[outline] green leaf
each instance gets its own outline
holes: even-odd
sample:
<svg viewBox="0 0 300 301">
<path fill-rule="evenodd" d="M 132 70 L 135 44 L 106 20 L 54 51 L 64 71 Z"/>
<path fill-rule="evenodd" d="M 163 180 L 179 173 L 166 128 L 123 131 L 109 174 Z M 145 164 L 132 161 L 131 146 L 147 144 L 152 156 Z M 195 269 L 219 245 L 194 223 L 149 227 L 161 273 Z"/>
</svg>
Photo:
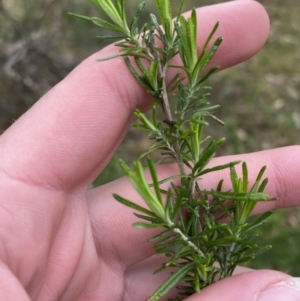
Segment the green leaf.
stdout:
<svg viewBox="0 0 300 301">
<path fill-rule="evenodd" d="M 198 174 L 202 171 L 202 170 L 215 155 L 215 152 L 218 147 L 224 143 L 225 139 L 223 138 L 216 141 L 212 141 L 202 152 L 200 155 L 198 160 L 193 168 L 192 173 L 193 175 Z"/>
<path fill-rule="evenodd" d="M 220 70 L 220 67 L 219 66 L 215 66 L 211 68 L 205 75 L 201 77 L 199 81 L 197 82 L 196 86 L 198 86 L 208 79 L 211 75 L 215 73 L 219 68 Z"/>
<path fill-rule="evenodd" d="M 183 8 L 186 2 L 186 0 L 181 0 L 179 8 L 177 14 L 176 20 L 178 21 L 183 11 Z"/>
<path fill-rule="evenodd" d="M 260 171 L 255 181 L 255 182 L 252 187 L 250 191 L 257 191 L 259 184 L 266 169 L 266 166 L 263 166 Z"/>
<path fill-rule="evenodd" d="M 256 252 L 252 253 L 249 255 L 247 255 L 239 259 L 236 263 L 236 264 L 240 264 L 254 259 L 257 256 L 271 249 L 273 247 L 270 245 L 269 245 L 259 248 L 258 249 Z"/>
<path fill-rule="evenodd" d="M 241 239 L 237 237 L 225 237 L 223 238 L 215 239 L 211 241 L 207 242 L 205 242 L 205 245 L 209 246 L 226 245 L 232 243 L 236 243 L 241 242 Z"/>
<path fill-rule="evenodd" d="M 261 184 L 258 188 L 257 191 L 259 192 L 263 192 L 265 188 L 268 183 L 268 179 L 267 178 L 263 180 Z"/>
<path fill-rule="evenodd" d="M 157 132 L 157 129 L 146 116 L 145 114 L 140 111 L 141 110 L 136 109 L 134 113 L 134 114 L 140 122 L 144 125 L 146 130 L 153 132 Z"/>
<path fill-rule="evenodd" d="M 175 179 L 189 178 L 189 176 L 187 175 L 175 175 L 170 177 L 169 177 L 159 181 L 158 184 L 159 182 L 159 186 L 160 185 Z M 149 185 L 152 186 L 152 184 Z"/>
<path fill-rule="evenodd" d="M 245 201 L 253 202 L 264 201 L 273 200 L 273 197 L 267 194 L 261 193 L 250 193 L 228 192 L 223 192 L 215 191 L 211 190 L 213 191 L 205 191 L 205 193 L 213 196 L 218 198 L 227 199 L 225 200 Z"/>
<path fill-rule="evenodd" d="M 243 175 L 242 179 L 243 185 L 242 191 L 245 193 L 247 193 L 248 189 L 248 171 L 247 166 L 245 162 L 243 162 L 242 167 L 242 171 Z"/>
<path fill-rule="evenodd" d="M 143 2 L 139 4 L 135 15 L 130 25 L 130 31 L 132 36 L 137 34 L 136 30 L 137 26 L 137 23 L 145 6 L 145 4 L 147 3 Z"/>
<path fill-rule="evenodd" d="M 141 212 L 145 214 L 154 217 L 158 217 L 155 214 L 145 208 L 142 207 L 120 196 L 116 194 L 113 194 L 113 196 L 116 200 L 125 205 L 133 209 Z"/>
<path fill-rule="evenodd" d="M 87 21 L 91 21 L 91 17 L 86 16 L 70 12 L 67 13 L 67 14 L 74 17 Z"/>
<path fill-rule="evenodd" d="M 92 22 L 93 23 L 98 26 L 102 27 L 115 31 L 121 32 L 126 34 L 129 33 L 125 30 L 124 30 L 122 26 L 121 27 L 119 26 L 104 20 L 97 17 L 90 17 L 82 15 L 69 12 L 68 11 L 68 15 L 78 18 L 83 20 Z"/>
<path fill-rule="evenodd" d="M 183 202 L 187 201 L 188 188 L 186 187 L 181 187 L 181 188 L 178 195 L 177 195 L 173 210 L 171 217 L 172 220 L 174 220 L 176 215 L 180 210 L 183 203 Z"/>
<path fill-rule="evenodd" d="M 148 165 L 152 180 L 152 184 L 154 188 L 156 195 L 157 198 L 162 205 L 163 203 L 162 198 L 160 190 L 160 188 L 156 171 L 156 167 L 153 161 L 149 156 L 147 159 L 147 161 Z"/>
<path fill-rule="evenodd" d="M 166 268 L 167 267 L 171 266 L 180 258 L 184 258 L 186 256 L 190 255 L 190 247 L 186 245 L 182 245 L 184 246 L 179 247 L 175 254 L 174 255 L 169 261 L 164 264 Z"/>
<path fill-rule="evenodd" d="M 261 247 L 255 252 L 250 255 L 254 257 L 255 257 L 271 249 L 273 247 L 270 245 L 266 245 L 268 246 Z"/>
<path fill-rule="evenodd" d="M 154 0 L 154 2 L 157 8 L 159 14 L 160 20 L 164 29 L 166 38 L 170 43 L 172 40 L 172 13 L 170 0 Z"/>
<path fill-rule="evenodd" d="M 166 42 L 165 36 L 162 30 L 160 25 L 157 20 L 156 16 L 154 14 L 150 14 L 150 17 L 152 22 L 155 27 L 155 28 L 157 31 L 161 40 L 164 42 Z"/>
<path fill-rule="evenodd" d="M 176 272 L 175 272 L 161 285 L 159 287 L 148 300 L 149 301 L 156 301 L 160 299 L 163 296 L 180 281 L 192 270 L 194 266 L 193 262 L 182 265 Z"/>
<path fill-rule="evenodd" d="M 104 36 L 96 36 L 97 38 L 102 39 L 108 40 L 113 39 L 124 39 L 127 37 L 120 35 L 106 35 Z"/>
<path fill-rule="evenodd" d="M 139 218 L 150 222 L 153 223 L 157 224 L 161 223 L 161 220 L 156 217 L 152 217 L 144 215 L 134 212 L 133 214 Z"/>
<path fill-rule="evenodd" d="M 166 229 L 168 230 L 165 230 L 162 232 L 152 237 L 147 241 L 152 242 L 163 237 L 164 236 L 169 233 L 171 233 L 171 229 Z"/>
<path fill-rule="evenodd" d="M 234 192 L 238 192 L 238 177 L 234 166 L 230 167 L 230 176 L 232 185 Z"/>
<path fill-rule="evenodd" d="M 183 65 L 186 69 L 188 67 L 188 63 L 186 57 L 186 56 L 183 45 L 184 45 L 184 34 L 183 29 L 179 22 L 175 21 L 174 24 L 175 29 L 178 37 L 179 42 L 178 51 L 181 59 L 183 63 Z M 184 87 L 183 84 L 182 86 Z"/>
<path fill-rule="evenodd" d="M 205 52 L 213 36 L 216 32 L 219 26 L 219 22 L 216 22 L 216 23 L 213 28 L 208 37 L 206 40 L 206 41 L 203 47 L 203 51 Z"/>
<path fill-rule="evenodd" d="M 125 56 L 124 59 L 127 66 L 131 73 L 134 77 L 148 93 L 151 91 L 151 87 L 149 87 L 149 85 L 145 81 L 142 76 L 141 77 L 131 63 L 129 57 L 127 56 Z"/>
<path fill-rule="evenodd" d="M 150 64 L 149 73 L 148 77 L 152 87 L 153 87 L 153 90 L 157 91 L 158 89 L 158 78 L 159 78 L 158 74 L 160 61 L 158 60 L 154 61 L 153 60 Z"/>
<path fill-rule="evenodd" d="M 136 222 L 132 224 L 134 225 L 133 226 L 134 228 L 145 229 L 150 229 L 159 227 L 163 227 L 167 225 L 165 224 L 152 224 L 141 222 Z"/>
<path fill-rule="evenodd" d="M 190 42 L 191 52 L 193 56 L 193 59 L 197 60 L 197 21 L 196 10 L 192 8 L 192 12 L 191 16 L 188 21 L 189 33 L 190 38 Z"/>
<path fill-rule="evenodd" d="M 265 223 L 265 220 L 274 212 L 272 211 L 268 211 L 260 215 L 253 220 L 250 224 L 243 229 L 243 233 L 251 231 L 255 228 L 256 228 Z"/>
<path fill-rule="evenodd" d="M 154 248 L 157 253 L 167 253 L 174 248 L 175 245 L 177 247 L 183 244 L 181 240 L 182 239 L 177 239 L 179 240 L 172 241 L 168 243 L 168 242 L 159 245 L 155 244 Z"/>
<path fill-rule="evenodd" d="M 201 238 L 206 235 L 208 235 L 221 230 L 222 232 L 226 232 L 230 235 L 234 234 L 233 233 L 229 226 L 230 225 L 224 224 L 217 224 L 219 225 L 215 225 L 210 228 L 207 228 L 199 233 L 199 234 L 192 238 L 198 239 Z"/>
<path fill-rule="evenodd" d="M 203 170 L 199 173 L 194 176 L 197 177 L 204 175 L 204 174 L 212 172 L 221 170 L 229 168 L 234 166 L 240 163 L 242 161 L 233 161 L 235 162 L 231 162 L 227 164 L 216 166 L 212 168 L 208 168 Z"/>
<path fill-rule="evenodd" d="M 219 47 L 223 40 L 223 37 L 219 37 L 215 42 L 208 53 L 198 59 L 198 61 L 193 70 L 192 77 L 195 83 L 198 81 L 198 77 L 200 76 L 207 66 L 217 51 Z"/>
<path fill-rule="evenodd" d="M 252 260 L 256 257 L 254 256 L 250 256 L 252 255 L 243 257 L 236 261 L 236 264 L 239 264 L 247 262 Z"/>
<path fill-rule="evenodd" d="M 177 241 L 178 235 L 176 234 L 171 234 L 173 235 L 169 235 L 163 238 L 157 242 L 155 243 L 155 247 L 159 247 L 163 245 L 168 244 L 171 242 L 173 243 L 173 242 Z"/>
<path fill-rule="evenodd" d="M 117 5 L 117 7 L 115 7 L 111 0 L 91 0 L 90 1 L 104 12 L 119 28 L 123 29 L 123 33 L 124 32 L 128 34 L 129 30 L 125 21 L 125 19 L 124 2 L 119 0 L 116 1 Z"/>
<path fill-rule="evenodd" d="M 148 185 L 141 162 L 137 161 L 133 163 L 136 174 L 136 176 L 130 176 L 130 173 L 129 175 L 130 179 L 134 185 L 134 186 L 138 193 L 142 196 L 144 200 L 147 204 L 150 209 L 159 217 L 163 220 L 165 220 L 166 216 L 165 215 L 165 210 L 164 208 L 161 200 L 154 196 Z"/>
<path fill-rule="evenodd" d="M 118 1 L 116 1 L 116 7 L 123 22 L 123 26 L 126 25 L 127 27 L 126 13 L 125 0 L 120 0 L 120 2 Z"/>
<path fill-rule="evenodd" d="M 132 171 L 126 163 L 122 160 L 120 160 L 120 164 L 122 168 L 129 178 L 130 181 L 135 189 L 143 199 L 146 203 L 150 210 L 159 218 L 164 222 L 165 222 L 170 226 L 174 225 L 173 224 L 169 217 L 168 213 L 165 209 L 162 203 L 152 192 L 147 182 L 142 165 L 140 161 L 136 161 L 133 163 L 134 171 Z"/>
<path fill-rule="evenodd" d="M 180 46 L 179 52 L 182 59 L 190 80 L 192 80 L 191 75 L 197 63 L 197 21 L 196 12 L 194 8 L 192 11 L 191 17 L 186 20 L 183 16 L 179 17 L 180 24 L 175 25 L 176 30 L 180 41 Z"/>
</svg>

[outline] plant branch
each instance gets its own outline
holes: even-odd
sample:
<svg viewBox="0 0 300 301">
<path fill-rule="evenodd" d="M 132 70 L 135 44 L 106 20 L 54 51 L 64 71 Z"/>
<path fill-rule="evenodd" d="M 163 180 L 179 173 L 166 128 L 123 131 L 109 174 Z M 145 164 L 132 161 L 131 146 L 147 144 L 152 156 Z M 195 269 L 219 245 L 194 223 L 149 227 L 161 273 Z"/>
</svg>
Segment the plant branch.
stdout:
<svg viewBox="0 0 300 301">
<path fill-rule="evenodd" d="M 226 164 L 212 167 L 207 167 L 216 154 L 216 150 L 224 143 L 224 138 L 208 141 L 210 137 L 203 137 L 203 130 L 208 124 L 205 119 L 209 117 L 221 124 L 223 123 L 212 112 L 219 106 L 208 103 L 209 87 L 202 85 L 218 68 L 214 67 L 202 76 L 223 39 L 219 37 L 209 50 L 208 46 L 218 27 L 218 22 L 214 27 L 203 46 L 200 57 L 197 53 L 197 15 L 194 8 L 190 18 L 180 17 L 185 0 L 181 0 L 179 11 L 175 22 L 172 21 L 171 8 L 171 0 L 154 0 L 162 24 L 161 28 L 154 14 L 150 15 L 151 21 L 150 25 L 144 24 L 139 30 L 136 26 L 145 3 L 141 3 L 132 22 L 128 25 L 125 15 L 125 0 L 92 1 L 107 15 L 111 22 L 100 19 L 77 15 L 77 17 L 126 35 L 126 39 L 114 44 L 121 49 L 119 55 L 124 57 L 127 66 L 132 74 L 141 85 L 154 99 L 152 110 L 152 121 L 137 109 L 135 115 L 140 122 L 133 125 L 146 132 L 155 142 L 141 157 L 147 156 L 147 163 L 152 182 L 148 182 L 140 159 L 133 163 L 133 170 L 121 160 L 121 165 L 135 189 L 143 199 L 147 208 L 142 207 L 118 195 L 114 195 L 116 200 L 136 211 L 135 215 L 145 221 L 133 223 L 136 228 L 165 228 L 161 232 L 150 239 L 157 253 L 164 253 L 168 259 L 156 273 L 170 266 L 175 269 L 168 278 L 153 294 L 148 300 L 159 300 L 173 287 L 177 286 L 182 297 L 186 297 L 215 282 L 218 274 L 223 278 L 231 275 L 235 266 L 242 260 L 246 260 L 268 249 L 254 246 L 248 232 L 260 225 L 269 214 L 264 215 L 252 221 L 248 219 L 257 202 L 272 200 L 273 197 L 263 193 L 267 180 L 261 181 L 265 168 L 261 169 L 253 187 L 248 191 L 248 167 L 243 163 L 243 176 L 239 179 L 234 167 L 238 162 L 230 162 Z M 158 162 L 154 162 L 149 155 L 154 150 L 161 150 L 162 160 L 170 157 L 176 161 L 180 173 L 169 178 L 159 179 L 156 169 Z M 222 191 L 222 179 L 216 187 L 201 188 L 198 184 L 198 180 L 213 172 L 228 169 L 231 180 L 231 189 Z M 175 67 L 181 69 L 167 86 L 166 75 L 169 69 Z M 161 107 L 166 119 L 161 122 L 157 120 L 156 109 L 158 103 Z M 180 56 L 183 66 L 173 66 L 170 62 L 176 54 Z M 181 185 L 176 185 L 170 180 L 180 177 Z M 169 103 L 174 96 L 175 106 Z M 170 183 L 168 189 L 164 188 L 164 183 Z M 215 262 L 219 263 L 221 267 L 214 267 Z M 249 254 L 248 249 L 256 252 Z M 177 298 L 172 301 L 182 300 Z"/>
<path fill-rule="evenodd" d="M 167 61 L 163 67 L 160 62 L 159 64 L 158 71 L 159 80 L 160 79 L 162 83 L 162 88 L 161 95 L 163 110 L 167 119 L 168 125 L 169 123 L 169 128 L 171 132 L 175 132 L 175 136 L 174 147 L 176 160 L 180 171 L 180 175 L 186 175 L 185 171 L 183 159 L 180 153 L 180 148 L 178 138 L 178 130 L 174 127 L 173 122 L 173 118 L 170 106 L 169 101 L 166 82 L 166 74 L 168 67 L 168 62 Z M 157 60 L 161 61 L 160 56 L 157 50 L 157 46 L 155 40 L 155 35 L 154 32 L 151 36 L 151 42 L 154 53 L 154 57 L 156 61 Z"/>
</svg>

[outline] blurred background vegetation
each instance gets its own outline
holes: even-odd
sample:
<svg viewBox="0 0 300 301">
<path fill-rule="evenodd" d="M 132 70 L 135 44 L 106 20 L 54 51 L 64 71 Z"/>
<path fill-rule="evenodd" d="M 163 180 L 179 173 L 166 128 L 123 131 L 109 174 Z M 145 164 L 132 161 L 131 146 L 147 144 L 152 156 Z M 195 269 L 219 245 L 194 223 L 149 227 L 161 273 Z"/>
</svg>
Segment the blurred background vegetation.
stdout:
<svg viewBox="0 0 300 301">
<path fill-rule="evenodd" d="M 211 126 L 211 131 L 217 133 L 216 137 L 226 136 L 227 142 L 219 155 L 244 153 L 300 143 L 300 72 L 299 53 L 300 43 L 299 0 L 287 0 L 283 2 L 278 0 L 260 0 L 270 14 L 271 24 L 271 33 L 268 41 L 262 51 L 249 61 L 217 74 L 209 81 L 213 88 L 211 101 L 223 104 L 217 115 L 227 124 L 224 128 Z M 67 16 L 68 11 L 89 15 L 99 15 L 99 13 L 88 0 L 0 0 L 0 133 L 29 108 L 37 99 L 58 82 L 86 57 L 106 45 L 95 36 L 103 33 L 100 28 Z M 300 276 L 300 253 L 298 249 L 300 245 L 300 210 L 295 208 L 276 211 L 265 226 L 260 230 L 264 244 L 272 244 L 273 248 L 248 265 L 257 268 L 271 268 L 287 272 L 295 276 Z M 130 162 L 136 157 L 137 150 L 141 152 L 149 147 L 149 142 L 137 132 L 130 131 L 117 153 L 107 168 L 94 184 L 99 185 L 112 180 L 122 175 L 118 165 L 117 157 L 120 156 Z M 188 0 L 187 9 L 197 6 L 217 3 L 226 1 Z M 130 17 L 139 0 L 127 0 L 128 17 Z M 153 9 L 152 3 L 148 0 L 146 14 Z"/>
</svg>

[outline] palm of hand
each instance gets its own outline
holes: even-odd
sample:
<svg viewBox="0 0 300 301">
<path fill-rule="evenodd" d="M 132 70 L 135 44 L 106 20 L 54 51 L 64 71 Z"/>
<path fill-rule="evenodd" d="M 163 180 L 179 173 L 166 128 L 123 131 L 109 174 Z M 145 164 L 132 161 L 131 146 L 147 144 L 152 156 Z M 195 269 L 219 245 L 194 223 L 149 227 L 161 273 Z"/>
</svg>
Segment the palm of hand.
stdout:
<svg viewBox="0 0 300 301">
<path fill-rule="evenodd" d="M 115 202 L 111 196 L 113 192 L 140 202 L 125 178 L 87 192 L 88 186 L 104 167 L 129 128 L 132 113 L 135 108 L 145 111 L 150 105 L 149 99 L 131 78 L 121 59 L 95 64 L 97 57 L 105 57 L 116 51 L 109 47 L 100 53 L 90 57 L 45 96 L 0 137 L 0 290 L 3 294 L 2 300 L 42 301 L 59 300 L 65 301 L 72 300 L 144 300 L 157 286 L 165 275 L 148 276 L 159 264 L 153 265 L 150 257 L 154 252 L 146 241 L 154 233 L 135 230 L 130 227 L 135 218 L 129 209 Z M 255 53 L 265 41 L 268 30 L 268 21 L 265 13 L 259 5 L 252 1 L 236 1 L 199 10 L 200 17 L 213 16 L 204 26 L 209 31 L 217 19 L 221 22 L 220 32 L 226 36 L 214 63 L 225 68 L 243 61 Z M 270 183 L 274 183 L 269 192 L 286 201 L 285 205 L 296 205 L 296 180 L 300 175 L 290 173 L 289 187 L 283 187 L 280 192 L 276 186 L 279 172 L 272 174 L 272 170 L 278 170 L 274 160 L 282 154 L 282 150 L 265 153 L 240 156 L 238 159 L 254 162 L 254 166 L 268 165 Z M 281 170 L 292 170 L 293 161 L 289 161 L 299 148 L 288 148 L 285 162 L 281 160 Z M 172 174 L 172 166 L 160 170 L 163 178 Z M 232 45 L 237 39 L 240 46 L 232 56 Z M 201 27 L 204 32 L 199 34 L 200 41 L 206 38 L 205 28 Z M 219 158 L 217 164 L 229 161 L 225 158 Z M 203 293 L 200 300 L 212 300 L 206 297 Z"/>
</svg>

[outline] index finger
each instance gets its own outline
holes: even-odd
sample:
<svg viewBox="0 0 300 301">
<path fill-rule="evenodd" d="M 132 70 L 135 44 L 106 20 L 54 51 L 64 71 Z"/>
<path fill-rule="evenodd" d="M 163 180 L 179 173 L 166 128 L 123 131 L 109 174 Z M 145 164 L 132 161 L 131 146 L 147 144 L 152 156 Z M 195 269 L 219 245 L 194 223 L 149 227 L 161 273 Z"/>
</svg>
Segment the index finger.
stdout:
<svg viewBox="0 0 300 301">
<path fill-rule="evenodd" d="M 147 110 L 151 103 L 150 99 L 132 77 L 124 63 L 122 58 L 97 63 L 95 59 L 110 56 L 118 50 L 114 47 L 110 46 L 88 58 L 42 98 L 8 130 L 1 136 L 0 159 L 0 165 L 5 172 L 12 177 L 38 185 L 50 187 L 61 190 L 72 190 L 84 185 L 88 185 L 104 167 L 122 140 L 128 130 L 134 109 Z M 265 10 L 256 1 L 235 1 L 206 7 L 196 10 L 199 18 L 198 39 L 200 48 L 216 21 L 220 21 L 220 26 L 216 35 L 224 37 L 224 41 L 214 59 L 214 64 L 225 68 L 240 63 L 255 54 L 263 45 L 267 37 L 269 29 L 269 21 Z"/>
</svg>

